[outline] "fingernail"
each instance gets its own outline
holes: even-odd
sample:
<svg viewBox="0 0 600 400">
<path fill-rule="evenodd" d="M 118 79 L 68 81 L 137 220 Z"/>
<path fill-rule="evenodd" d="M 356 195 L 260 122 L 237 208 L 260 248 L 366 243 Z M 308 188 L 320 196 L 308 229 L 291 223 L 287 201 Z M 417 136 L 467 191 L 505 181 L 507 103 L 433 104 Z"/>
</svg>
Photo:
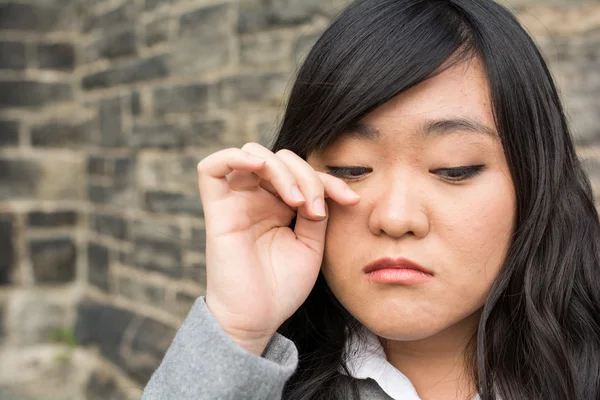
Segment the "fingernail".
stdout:
<svg viewBox="0 0 600 400">
<path fill-rule="evenodd" d="M 325 207 L 323 198 L 319 197 L 314 200 L 313 204 L 314 208 L 314 211 L 317 216 L 324 217 L 326 216 Z"/>
<path fill-rule="evenodd" d="M 305 201 L 305 199 L 297 185 L 294 185 L 291 190 L 292 196 L 294 200 L 300 202 Z"/>
</svg>

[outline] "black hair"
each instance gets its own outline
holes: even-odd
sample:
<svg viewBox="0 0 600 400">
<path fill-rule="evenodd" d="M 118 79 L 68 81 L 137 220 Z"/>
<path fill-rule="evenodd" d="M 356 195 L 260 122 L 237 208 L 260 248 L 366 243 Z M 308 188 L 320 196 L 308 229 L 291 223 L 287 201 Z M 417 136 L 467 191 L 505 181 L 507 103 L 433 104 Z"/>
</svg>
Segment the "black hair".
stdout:
<svg viewBox="0 0 600 400">
<path fill-rule="evenodd" d="M 304 158 L 329 144 L 349 126 L 397 95 L 439 73 L 445 68 L 478 56 L 486 69 L 495 119 L 517 194 L 516 224 L 506 259 L 483 308 L 477 332 L 472 341 L 472 376 L 482 400 L 553 400 L 600 399 L 600 224 L 590 182 L 577 156 L 554 82 L 541 53 L 517 20 L 506 8 L 490 0 L 357 0 L 337 16 L 312 49 L 298 71 L 281 126 L 272 150 L 289 149 Z M 350 383 L 353 396 L 358 399 L 357 387 L 339 371 L 345 367 L 343 350 L 346 339 L 361 326 L 337 300 L 320 274 L 307 300 L 278 331 L 296 343 L 300 359 L 298 369 L 286 384 L 283 398 L 293 400 L 350 398 L 339 390 Z"/>
</svg>

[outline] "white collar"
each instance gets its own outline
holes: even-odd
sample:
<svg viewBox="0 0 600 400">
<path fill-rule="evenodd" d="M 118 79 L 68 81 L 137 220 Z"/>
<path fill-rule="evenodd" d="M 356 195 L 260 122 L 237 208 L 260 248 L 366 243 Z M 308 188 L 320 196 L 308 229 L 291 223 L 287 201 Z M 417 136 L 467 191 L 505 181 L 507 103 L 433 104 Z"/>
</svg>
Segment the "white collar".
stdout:
<svg viewBox="0 0 600 400">
<path fill-rule="evenodd" d="M 377 383 L 386 394 L 396 400 L 421 400 L 415 388 L 409 378 L 388 362 L 383 348 L 377 336 L 367 328 L 363 326 L 362 333 L 367 340 L 362 341 L 362 335 L 357 337 L 356 335 L 349 338 L 344 349 L 344 355 L 347 357 L 346 364 L 351 376 L 357 379 L 365 379 L 370 378 L 377 382 Z M 480 400 L 479 396 L 476 396 L 474 400 Z M 341 368 L 340 372 L 346 374 Z"/>
</svg>

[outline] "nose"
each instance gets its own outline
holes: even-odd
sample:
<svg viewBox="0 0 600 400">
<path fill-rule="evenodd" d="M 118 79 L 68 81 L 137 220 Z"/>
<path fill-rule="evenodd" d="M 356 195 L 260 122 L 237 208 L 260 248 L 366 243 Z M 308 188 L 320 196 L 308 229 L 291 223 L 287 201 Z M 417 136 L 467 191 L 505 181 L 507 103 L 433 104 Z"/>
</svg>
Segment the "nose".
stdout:
<svg viewBox="0 0 600 400">
<path fill-rule="evenodd" d="M 424 190 L 413 177 L 412 181 L 409 173 L 397 174 L 386 182 L 381 182 L 373 194 L 377 196 L 374 200 L 374 205 L 369 220 L 369 227 L 372 233 L 378 236 L 385 234 L 395 238 L 399 238 L 407 234 L 411 234 L 417 237 L 424 237 L 429 233 L 430 223 L 426 208 Z"/>
</svg>

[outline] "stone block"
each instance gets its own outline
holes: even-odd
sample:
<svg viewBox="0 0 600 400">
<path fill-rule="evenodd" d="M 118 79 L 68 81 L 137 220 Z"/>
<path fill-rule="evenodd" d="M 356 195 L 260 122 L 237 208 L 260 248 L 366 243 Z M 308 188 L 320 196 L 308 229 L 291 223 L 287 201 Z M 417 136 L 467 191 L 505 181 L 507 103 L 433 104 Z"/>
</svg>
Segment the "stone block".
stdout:
<svg viewBox="0 0 600 400">
<path fill-rule="evenodd" d="M 131 113 L 134 116 L 140 115 L 142 113 L 142 109 L 140 92 L 136 90 L 134 90 L 131 95 L 130 101 Z"/>
<path fill-rule="evenodd" d="M 33 126 L 30 133 L 31 142 L 32 146 L 37 147 L 71 148 L 84 146 L 89 142 L 90 126 L 84 123 L 80 124 L 71 124 L 56 122 L 52 122 L 41 125 Z"/>
<path fill-rule="evenodd" d="M 50 83 L 25 80 L 12 80 L 10 81 L 0 81 L 0 107 L 40 107 L 50 103 L 58 103 L 72 100 L 73 96 L 72 89 L 70 85 L 62 83 Z"/>
<path fill-rule="evenodd" d="M 118 147 L 126 145 L 126 140 L 123 133 L 122 124 L 122 115 L 121 102 L 120 98 L 114 98 L 101 101 L 99 104 L 98 116 L 99 120 L 100 142 L 99 144 L 104 147 Z"/>
<path fill-rule="evenodd" d="M 176 311 L 179 315 L 183 316 L 187 315 L 192 307 L 198 296 L 192 295 L 188 293 L 180 291 L 176 293 L 175 304 Z"/>
<path fill-rule="evenodd" d="M 145 11 L 149 11 L 153 10 L 158 7 L 165 7 L 171 4 L 171 0 L 145 0 L 144 5 L 144 9 Z"/>
<path fill-rule="evenodd" d="M 169 36 L 169 31 L 170 19 L 166 18 L 162 18 L 164 19 L 159 19 L 146 24 L 145 29 L 145 43 L 149 48 L 159 43 L 162 43 L 168 40 Z"/>
<path fill-rule="evenodd" d="M 74 239 L 66 236 L 62 238 L 43 238 L 29 239 L 28 244 L 30 257 L 32 265 L 34 277 L 37 283 L 67 283 L 73 281 L 76 276 L 77 249 Z"/>
<path fill-rule="evenodd" d="M 181 244 L 168 240 L 163 241 L 137 238 L 134 242 L 133 262 L 137 268 L 148 271 L 159 272 L 171 278 L 179 278 L 183 275 L 182 253 Z"/>
<path fill-rule="evenodd" d="M 184 190 L 196 192 L 197 186 L 197 165 L 199 161 L 197 157 L 175 154 L 171 154 L 156 158 L 150 158 L 144 159 L 140 166 L 141 188 L 158 189 L 163 188 L 167 185 L 176 185 L 180 187 Z"/>
<path fill-rule="evenodd" d="M 205 253 L 206 247 L 206 232 L 204 228 L 198 228 L 194 227 L 192 230 L 191 239 L 189 249 L 196 252 Z"/>
<path fill-rule="evenodd" d="M 208 108 L 209 100 L 209 86 L 205 84 L 194 84 L 186 86 L 172 86 L 155 89 L 153 93 L 154 105 L 154 110 L 157 114 L 174 113 L 180 113 L 204 111 Z"/>
<path fill-rule="evenodd" d="M 16 255 L 14 239 L 16 235 L 14 224 L 14 217 L 10 214 L 0 214 L 0 285 L 10 284 L 11 282 L 12 271 L 15 266 L 15 253 Z"/>
<path fill-rule="evenodd" d="M 73 70 L 75 63 L 75 52 L 73 44 L 61 43 L 56 43 L 54 44 L 38 44 L 37 48 L 38 66 L 42 69 L 64 70 L 68 71 Z"/>
<path fill-rule="evenodd" d="M 62 227 L 76 227 L 78 220 L 78 213 L 75 211 L 56 211 L 52 212 L 36 211 L 32 211 L 27 214 L 27 221 L 29 228 L 39 228 Z"/>
<path fill-rule="evenodd" d="M 152 220 L 148 218 L 132 221 L 129 223 L 129 230 L 131 233 L 131 237 L 135 239 L 140 238 L 153 239 L 161 241 L 171 240 L 177 243 L 181 241 L 182 232 L 179 226 L 171 222 L 159 220 Z"/>
<path fill-rule="evenodd" d="M 257 32 L 271 29 L 275 27 L 292 26 L 310 22 L 315 15 L 323 12 L 323 0 L 243 0 L 240 4 L 239 16 L 237 26 L 238 32 L 243 34 Z"/>
<path fill-rule="evenodd" d="M 101 88 L 105 88 L 119 85 L 137 83 L 154 79 L 168 77 L 167 55 L 158 55 L 145 59 L 137 60 L 123 64 L 111 69 L 86 76 L 82 79 L 82 86 L 84 90 L 89 90 Z"/>
<path fill-rule="evenodd" d="M 88 243 L 87 255 L 88 257 L 88 282 L 101 289 L 108 292 L 109 288 L 109 268 L 110 258 L 109 249 L 101 245 L 93 243 Z"/>
<path fill-rule="evenodd" d="M 223 120 L 207 120 L 205 121 L 196 121 L 192 123 L 191 128 L 188 130 L 185 141 L 187 145 L 200 147 L 204 148 L 209 147 L 217 148 L 226 147 L 231 139 L 227 137 L 229 128 L 227 122 Z"/>
<path fill-rule="evenodd" d="M 50 294 L 38 291 L 32 291 L 19 290 L 10 295 L 5 311 L 6 315 L 6 326 L 9 330 L 11 342 L 15 345 L 30 345 L 51 342 L 53 333 L 58 329 L 66 327 L 68 320 L 68 309 L 64 304 Z"/>
<path fill-rule="evenodd" d="M 42 174 L 42 165 L 34 160 L 11 159 L 0 160 L 0 200 L 13 200 L 19 198 L 33 198 L 36 194 L 39 176 Z"/>
<path fill-rule="evenodd" d="M 186 279 L 190 279 L 199 284 L 205 288 L 206 286 L 206 266 L 204 262 L 195 262 L 188 266 L 185 270 L 184 275 Z"/>
<path fill-rule="evenodd" d="M 82 30 L 85 33 L 95 30 L 101 30 L 107 32 L 113 31 L 118 28 L 125 26 L 130 26 L 134 24 L 135 20 L 135 11 L 133 8 L 133 0 L 127 0 L 122 4 L 102 14 L 96 15 L 91 13 L 83 23 Z"/>
<path fill-rule="evenodd" d="M 136 183 L 136 173 L 137 159 L 135 155 L 130 156 L 126 156 L 117 158 L 114 159 L 114 165 L 113 169 L 114 173 L 114 180 L 116 184 L 127 183 L 132 184 Z"/>
<path fill-rule="evenodd" d="M 240 62 L 244 67 L 267 68 L 278 68 L 287 67 L 287 63 L 291 60 L 291 46 L 290 39 L 278 32 L 269 32 L 266 33 L 242 37 L 240 40 Z"/>
<path fill-rule="evenodd" d="M 108 59 L 113 60 L 125 56 L 131 56 L 137 54 L 136 36 L 135 32 L 132 28 L 125 31 L 116 33 L 114 34 L 110 33 L 96 41 L 87 47 L 84 52 L 84 62 L 87 63 L 96 61 L 100 59 Z"/>
<path fill-rule="evenodd" d="M 90 228 L 97 233 L 113 237 L 114 238 L 123 240 L 127 238 L 127 225 L 125 219 L 118 217 L 109 215 L 95 214 L 91 214 L 89 217 Z"/>
<path fill-rule="evenodd" d="M 92 203 L 108 205 L 112 205 L 126 207 L 132 207 L 136 206 L 136 188 L 126 183 L 115 183 L 111 185 L 88 184 L 88 198 Z"/>
<path fill-rule="evenodd" d="M 107 158 L 99 156 L 89 156 L 87 163 L 87 173 L 92 176 L 107 177 L 113 175 L 113 167 L 114 163 L 112 158 Z"/>
<path fill-rule="evenodd" d="M 0 4 L 0 30 L 14 30 L 21 31 L 44 32 L 60 28 L 60 9 L 56 7 L 51 7 L 40 4 L 30 3 L 32 4 L 11 2 Z"/>
<path fill-rule="evenodd" d="M 138 282 L 128 277 L 123 276 L 118 279 L 118 290 L 120 294 L 127 298 L 140 303 L 159 307 L 163 307 L 165 304 L 165 288 L 151 284 Z"/>
<path fill-rule="evenodd" d="M 227 67 L 232 60 L 232 46 L 230 46 L 228 37 L 224 36 L 205 36 L 195 37 L 189 38 L 185 38 L 174 41 L 174 47 L 169 65 L 173 75 L 181 76 L 186 75 L 193 76 L 210 71 L 219 71 Z"/>
<path fill-rule="evenodd" d="M 118 308 L 110 304 L 103 303 L 90 299 L 85 299 L 77 306 L 77 314 L 75 326 L 75 335 L 79 344 L 86 346 L 89 345 L 96 345 L 104 357 L 119 366 L 124 366 L 124 361 L 120 353 L 120 347 L 125 331 L 134 318 L 134 314 L 132 312 Z"/>
<path fill-rule="evenodd" d="M 145 318 L 140 325 L 134 334 L 131 342 L 130 351 L 130 355 L 127 359 L 127 365 L 126 369 L 131 376 L 138 382 L 145 384 L 159 365 L 176 334 L 176 330 L 172 327 L 151 319 Z"/>
<path fill-rule="evenodd" d="M 192 11 L 182 15 L 179 22 L 179 36 L 192 36 L 196 38 L 200 37 L 215 36 L 225 36 L 232 32 L 233 22 L 230 10 L 231 4 L 216 4 L 218 5 L 208 6 L 198 9 Z"/>
<path fill-rule="evenodd" d="M 136 123 L 133 128 L 131 143 L 132 146 L 138 148 L 179 148 L 183 146 L 184 131 L 176 125 L 172 124 L 144 124 Z"/>
<path fill-rule="evenodd" d="M 291 84 L 290 77 L 283 73 L 267 73 L 263 74 L 243 75 L 226 78 L 221 81 L 219 85 L 220 93 L 219 106 L 229 110 L 244 104 L 259 104 L 279 106 L 283 103 L 287 86 Z"/>
<path fill-rule="evenodd" d="M 199 217 L 203 217 L 203 210 L 199 195 L 195 195 L 180 193 L 168 192 L 158 190 L 154 191 L 148 191 L 145 195 L 145 210 L 156 213 L 177 214 L 186 214 Z"/>
<path fill-rule="evenodd" d="M 25 44 L 21 42 L 0 41 L 0 69 L 25 69 L 27 64 L 26 55 Z"/>
<path fill-rule="evenodd" d="M 0 120 L 0 147 L 19 146 L 19 121 Z"/>
</svg>

